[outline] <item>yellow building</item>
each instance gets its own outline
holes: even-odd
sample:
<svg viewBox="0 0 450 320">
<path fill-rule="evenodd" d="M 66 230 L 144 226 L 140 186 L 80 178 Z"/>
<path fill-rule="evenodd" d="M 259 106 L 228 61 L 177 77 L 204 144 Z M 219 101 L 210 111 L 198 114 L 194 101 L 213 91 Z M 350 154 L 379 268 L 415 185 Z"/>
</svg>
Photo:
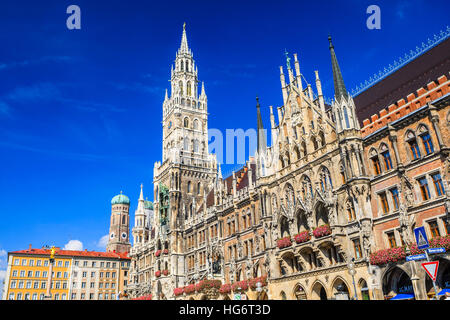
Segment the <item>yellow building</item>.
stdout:
<svg viewBox="0 0 450 320">
<path fill-rule="evenodd" d="M 8 252 L 8 265 L 3 296 L 3 300 L 45 300 L 49 296 L 51 300 L 117 300 L 120 294 L 124 295 L 127 282 L 131 258 L 125 253 L 114 252 L 80 251 L 55 249 L 50 291 L 48 291 L 49 282 L 49 274 L 51 267 L 50 260 L 51 248 L 34 249 L 30 246 L 28 250 Z"/>
<path fill-rule="evenodd" d="M 3 299 L 14 300 L 43 300 L 47 293 L 50 268 L 50 249 L 32 249 L 31 245 L 29 250 L 14 251 L 8 254 L 8 267 L 5 282 L 4 296 Z M 50 291 L 52 300 L 68 300 L 70 272 L 72 265 L 72 257 L 68 256 L 60 256 L 56 254 L 52 272 L 52 281 Z"/>
</svg>

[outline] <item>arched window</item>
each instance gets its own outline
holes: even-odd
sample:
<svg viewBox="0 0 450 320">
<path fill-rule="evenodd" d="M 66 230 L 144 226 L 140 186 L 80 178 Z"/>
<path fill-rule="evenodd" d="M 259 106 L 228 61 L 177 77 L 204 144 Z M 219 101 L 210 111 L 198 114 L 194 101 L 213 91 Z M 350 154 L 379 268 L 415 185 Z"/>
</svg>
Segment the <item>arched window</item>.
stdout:
<svg viewBox="0 0 450 320">
<path fill-rule="evenodd" d="M 419 159 L 421 156 L 418 144 L 417 143 L 416 137 L 414 133 L 410 130 L 406 133 L 406 139 L 409 149 L 411 157 L 412 160 Z"/>
<path fill-rule="evenodd" d="M 125 215 L 123 216 L 122 217 L 122 224 L 125 224 L 126 223 L 126 219 Z"/>
<path fill-rule="evenodd" d="M 350 128 L 349 120 L 348 111 L 347 113 L 347 108 L 348 107 L 344 106 L 344 116 L 346 127 L 346 128 Z"/>
<path fill-rule="evenodd" d="M 183 95 L 183 90 L 184 92 L 183 87 L 183 82 L 181 81 L 179 81 L 179 84 L 180 94 Z"/>
<path fill-rule="evenodd" d="M 198 182 L 197 187 L 197 193 L 199 196 L 200 192 L 201 184 L 202 183 Z"/>
<path fill-rule="evenodd" d="M 302 190 L 303 198 L 304 200 L 307 196 L 312 197 L 313 195 L 313 191 L 311 181 L 309 177 L 305 175 L 304 176 L 302 180 Z"/>
<path fill-rule="evenodd" d="M 383 158 L 384 166 L 386 170 L 389 170 L 393 168 L 392 162 L 390 154 L 389 149 L 386 144 L 382 143 L 380 147 L 380 151 Z"/>
<path fill-rule="evenodd" d="M 189 140 L 186 136 L 184 139 L 184 144 L 183 148 L 184 146 L 184 151 L 189 151 Z"/>
<path fill-rule="evenodd" d="M 431 136 L 426 126 L 425 125 L 421 125 L 418 130 L 419 132 L 420 137 L 422 140 L 423 145 L 426 153 L 428 155 L 434 152 L 434 147 L 432 141 Z"/>
<path fill-rule="evenodd" d="M 191 191 L 191 183 L 192 182 L 188 181 L 187 186 L 187 192 L 190 193 Z"/>
<path fill-rule="evenodd" d="M 325 144 L 325 139 L 324 134 L 321 130 L 319 134 L 320 145 L 322 148 Z"/>
<path fill-rule="evenodd" d="M 180 70 L 183 71 L 184 71 L 184 63 L 185 62 L 181 61 Z"/>
<path fill-rule="evenodd" d="M 196 118 L 193 123 L 193 129 L 198 130 L 198 124 L 199 122 Z"/>
<path fill-rule="evenodd" d="M 314 150 L 317 150 L 318 149 L 318 145 L 317 140 L 315 137 L 312 137 L 311 140 L 312 141 Z"/>
<path fill-rule="evenodd" d="M 199 142 L 196 138 L 193 143 L 193 148 L 195 153 L 198 153 L 199 151 Z"/>
<path fill-rule="evenodd" d="M 306 143 L 304 140 L 301 144 L 301 148 L 302 154 L 303 157 L 307 155 L 307 148 Z"/>
<path fill-rule="evenodd" d="M 374 149 L 372 149 L 369 153 L 369 154 L 372 164 L 374 175 L 379 175 L 381 172 L 381 168 L 379 159 L 377 151 Z"/>
<path fill-rule="evenodd" d="M 187 128 L 189 127 L 189 120 L 186 116 L 186 118 L 184 118 L 184 127 Z"/>
<path fill-rule="evenodd" d="M 188 80 L 187 84 L 186 89 L 187 87 L 187 95 L 190 96 L 192 95 L 191 90 L 191 84 Z"/>
<path fill-rule="evenodd" d="M 324 193 L 326 191 L 324 190 L 332 189 L 333 187 L 331 177 L 329 170 L 325 167 L 322 167 L 319 174 L 321 189 Z"/>
<path fill-rule="evenodd" d="M 350 221 L 354 221 L 356 218 L 356 214 L 354 209 L 353 202 L 351 198 L 349 198 L 346 203 L 346 208 L 348 220 L 350 223 Z"/>
</svg>

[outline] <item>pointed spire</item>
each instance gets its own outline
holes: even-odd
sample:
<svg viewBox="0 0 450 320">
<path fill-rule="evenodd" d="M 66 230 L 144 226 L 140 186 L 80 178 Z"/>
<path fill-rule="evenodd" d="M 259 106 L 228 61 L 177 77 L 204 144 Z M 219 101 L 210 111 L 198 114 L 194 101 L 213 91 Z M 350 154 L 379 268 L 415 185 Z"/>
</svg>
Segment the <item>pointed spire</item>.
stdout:
<svg viewBox="0 0 450 320">
<path fill-rule="evenodd" d="M 143 193 L 143 185 L 141 182 L 141 188 L 139 200 L 144 200 Z"/>
<path fill-rule="evenodd" d="M 257 112 L 257 149 L 260 154 L 263 154 L 265 151 L 267 146 L 266 143 L 266 138 L 264 130 L 263 125 L 260 108 L 259 99 L 260 98 L 256 97 L 257 105 L 256 104 Z"/>
<path fill-rule="evenodd" d="M 179 51 L 181 53 L 189 53 L 189 49 L 187 39 L 185 25 L 186 27 L 186 23 L 184 23 L 183 26 L 183 30 L 181 43 Z"/>
<path fill-rule="evenodd" d="M 165 101 L 168 100 L 168 91 L 166 87 L 165 94 Z"/>
<path fill-rule="evenodd" d="M 202 81 L 201 96 L 202 96 L 206 95 L 205 91 L 204 82 Z"/>
<path fill-rule="evenodd" d="M 221 180 L 223 179 L 221 169 L 220 162 L 218 165 L 218 179 Z"/>
<path fill-rule="evenodd" d="M 328 38 L 330 45 L 329 47 L 331 55 L 334 84 L 335 92 L 335 97 L 336 99 L 340 99 L 341 97 L 348 98 L 348 94 L 344 84 L 343 78 L 338 63 L 334 49 L 334 47 L 332 41 L 331 35 L 329 35 Z"/>
</svg>

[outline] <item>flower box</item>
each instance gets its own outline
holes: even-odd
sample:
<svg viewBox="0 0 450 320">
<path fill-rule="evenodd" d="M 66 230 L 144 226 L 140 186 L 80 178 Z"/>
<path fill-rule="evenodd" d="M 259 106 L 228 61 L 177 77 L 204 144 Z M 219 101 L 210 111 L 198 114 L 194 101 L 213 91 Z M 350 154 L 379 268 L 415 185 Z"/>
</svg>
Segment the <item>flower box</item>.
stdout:
<svg viewBox="0 0 450 320">
<path fill-rule="evenodd" d="M 292 244 L 290 237 L 285 237 L 283 238 L 282 238 L 278 240 L 277 241 L 277 247 L 280 249 L 293 245 Z"/>
<path fill-rule="evenodd" d="M 226 294 L 231 292 L 231 284 L 224 284 L 220 287 L 219 292 L 222 294 Z"/>
<path fill-rule="evenodd" d="M 179 296 L 183 294 L 184 292 L 184 288 L 182 287 L 180 288 L 175 288 L 174 290 L 174 294 L 175 296 Z"/>
<path fill-rule="evenodd" d="M 195 284 L 191 284 L 184 287 L 184 291 L 187 295 L 188 294 L 195 292 L 196 289 Z"/>
<path fill-rule="evenodd" d="M 294 239 L 297 244 L 309 241 L 311 238 L 309 231 L 304 231 L 294 236 Z"/>
<path fill-rule="evenodd" d="M 135 298 L 130 299 L 132 300 L 152 300 L 152 295 L 150 294 L 150 295 L 142 296 Z"/>
<path fill-rule="evenodd" d="M 166 270 L 163 270 L 162 272 L 164 276 L 166 276 L 170 273 L 169 272 L 166 268 Z"/>
<path fill-rule="evenodd" d="M 381 265 L 389 263 L 392 263 L 404 260 L 406 257 L 406 246 L 402 247 L 392 248 L 387 249 L 379 250 L 370 254 L 370 264 L 375 265 Z M 438 237 L 432 238 L 429 242 L 430 248 L 436 248 L 443 247 L 450 251 L 450 234 L 445 236 Z M 416 243 L 410 245 L 409 249 L 411 255 L 421 254 L 425 252 L 425 250 L 418 250 Z"/>
<path fill-rule="evenodd" d="M 155 256 L 158 257 L 160 256 L 161 252 L 161 250 L 157 250 L 155 253 Z"/>
<path fill-rule="evenodd" d="M 239 287 L 241 291 L 244 291 L 248 289 L 248 282 L 246 280 L 242 280 L 244 281 L 241 281 L 233 283 L 232 288 L 233 291 L 239 291 Z"/>
<path fill-rule="evenodd" d="M 161 275 L 161 271 L 159 270 L 155 272 L 155 276 L 158 277 L 162 276 Z"/>
<path fill-rule="evenodd" d="M 406 247 L 397 247 L 395 248 L 383 249 L 372 253 L 370 256 L 370 264 L 375 265 L 381 265 L 389 263 L 394 263 L 402 260 L 406 258 Z"/>
<path fill-rule="evenodd" d="M 214 288 L 219 289 L 221 286 L 221 281 L 219 280 L 203 280 L 196 284 L 196 290 L 197 292 L 201 292 L 205 289 Z"/>
<path fill-rule="evenodd" d="M 167 255 L 168 253 L 168 249 L 164 249 L 163 252 L 163 254 Z"/>
<path fill-rule="evenodd" d="M 248 281 L 248 286 L 253 290 L 257 288 L 257 283 L 260 282 L 262 287 L 267 286 L 267 280 L 266 282 L 267 276 L 262 276 L 260 277 L 253 278 L 249 280 Z"/>
<path fill-rule="evenodd" d="M 314 229 L 313 232 L 314 237 L 317 238 L 323 237 L 331 234 L 332 233 L 331 229 L 329 225 L 323 225 Z"/>
</svg>

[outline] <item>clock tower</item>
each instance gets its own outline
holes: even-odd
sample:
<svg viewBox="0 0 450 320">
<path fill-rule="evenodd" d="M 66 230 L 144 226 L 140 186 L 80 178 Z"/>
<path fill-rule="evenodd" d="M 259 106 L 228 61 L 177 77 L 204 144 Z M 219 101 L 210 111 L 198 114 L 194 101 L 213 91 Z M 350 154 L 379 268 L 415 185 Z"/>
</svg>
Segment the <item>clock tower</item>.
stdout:
<svg viewBox="0 0 450 320">
<path fill-rule="evenodd" d="M 166 90 L 163 105 L 162 129 L 163 133 L 162 150 L 162 162 L 156 162 L 154 168 L 154 219 L 156 250 L 167 250 L 167 254 L 156 259 L 154 270 L 168 270 L 168 274 L 157 278 L 154 284 L 155 300 L 172 295 L 173 288 L 185 285 L 186 266 L 184 249 L 186 240 L 183 236 L 187 221 L 191 221 L 199 209 L 199 204 L 205 201 L 206 194 L 212 187 L 212 183 L 217 176 L 217 162 L 215 156 L 208 151 L 208 104 L 204 84 L 198 81 L 198 69 L 193 57 L 193 53 L 188 45 L 185 25 L 183 25 L 181 44 L 177 51 L 175 60 L 171 68 L 170 93 Z"/>
<path fill-rule="evenodd" d="M 120 194 L 115 196 L 111 201 L 112 208 L 110 225 L 109 238 L 108 243 L 106 249 L 107 252 L 129 252 L 131 246 L 129 238 L 129 212 L 130 202 L 129 198 L 125 195 L 124 195 L 121 190 Z"/>
</svg>

